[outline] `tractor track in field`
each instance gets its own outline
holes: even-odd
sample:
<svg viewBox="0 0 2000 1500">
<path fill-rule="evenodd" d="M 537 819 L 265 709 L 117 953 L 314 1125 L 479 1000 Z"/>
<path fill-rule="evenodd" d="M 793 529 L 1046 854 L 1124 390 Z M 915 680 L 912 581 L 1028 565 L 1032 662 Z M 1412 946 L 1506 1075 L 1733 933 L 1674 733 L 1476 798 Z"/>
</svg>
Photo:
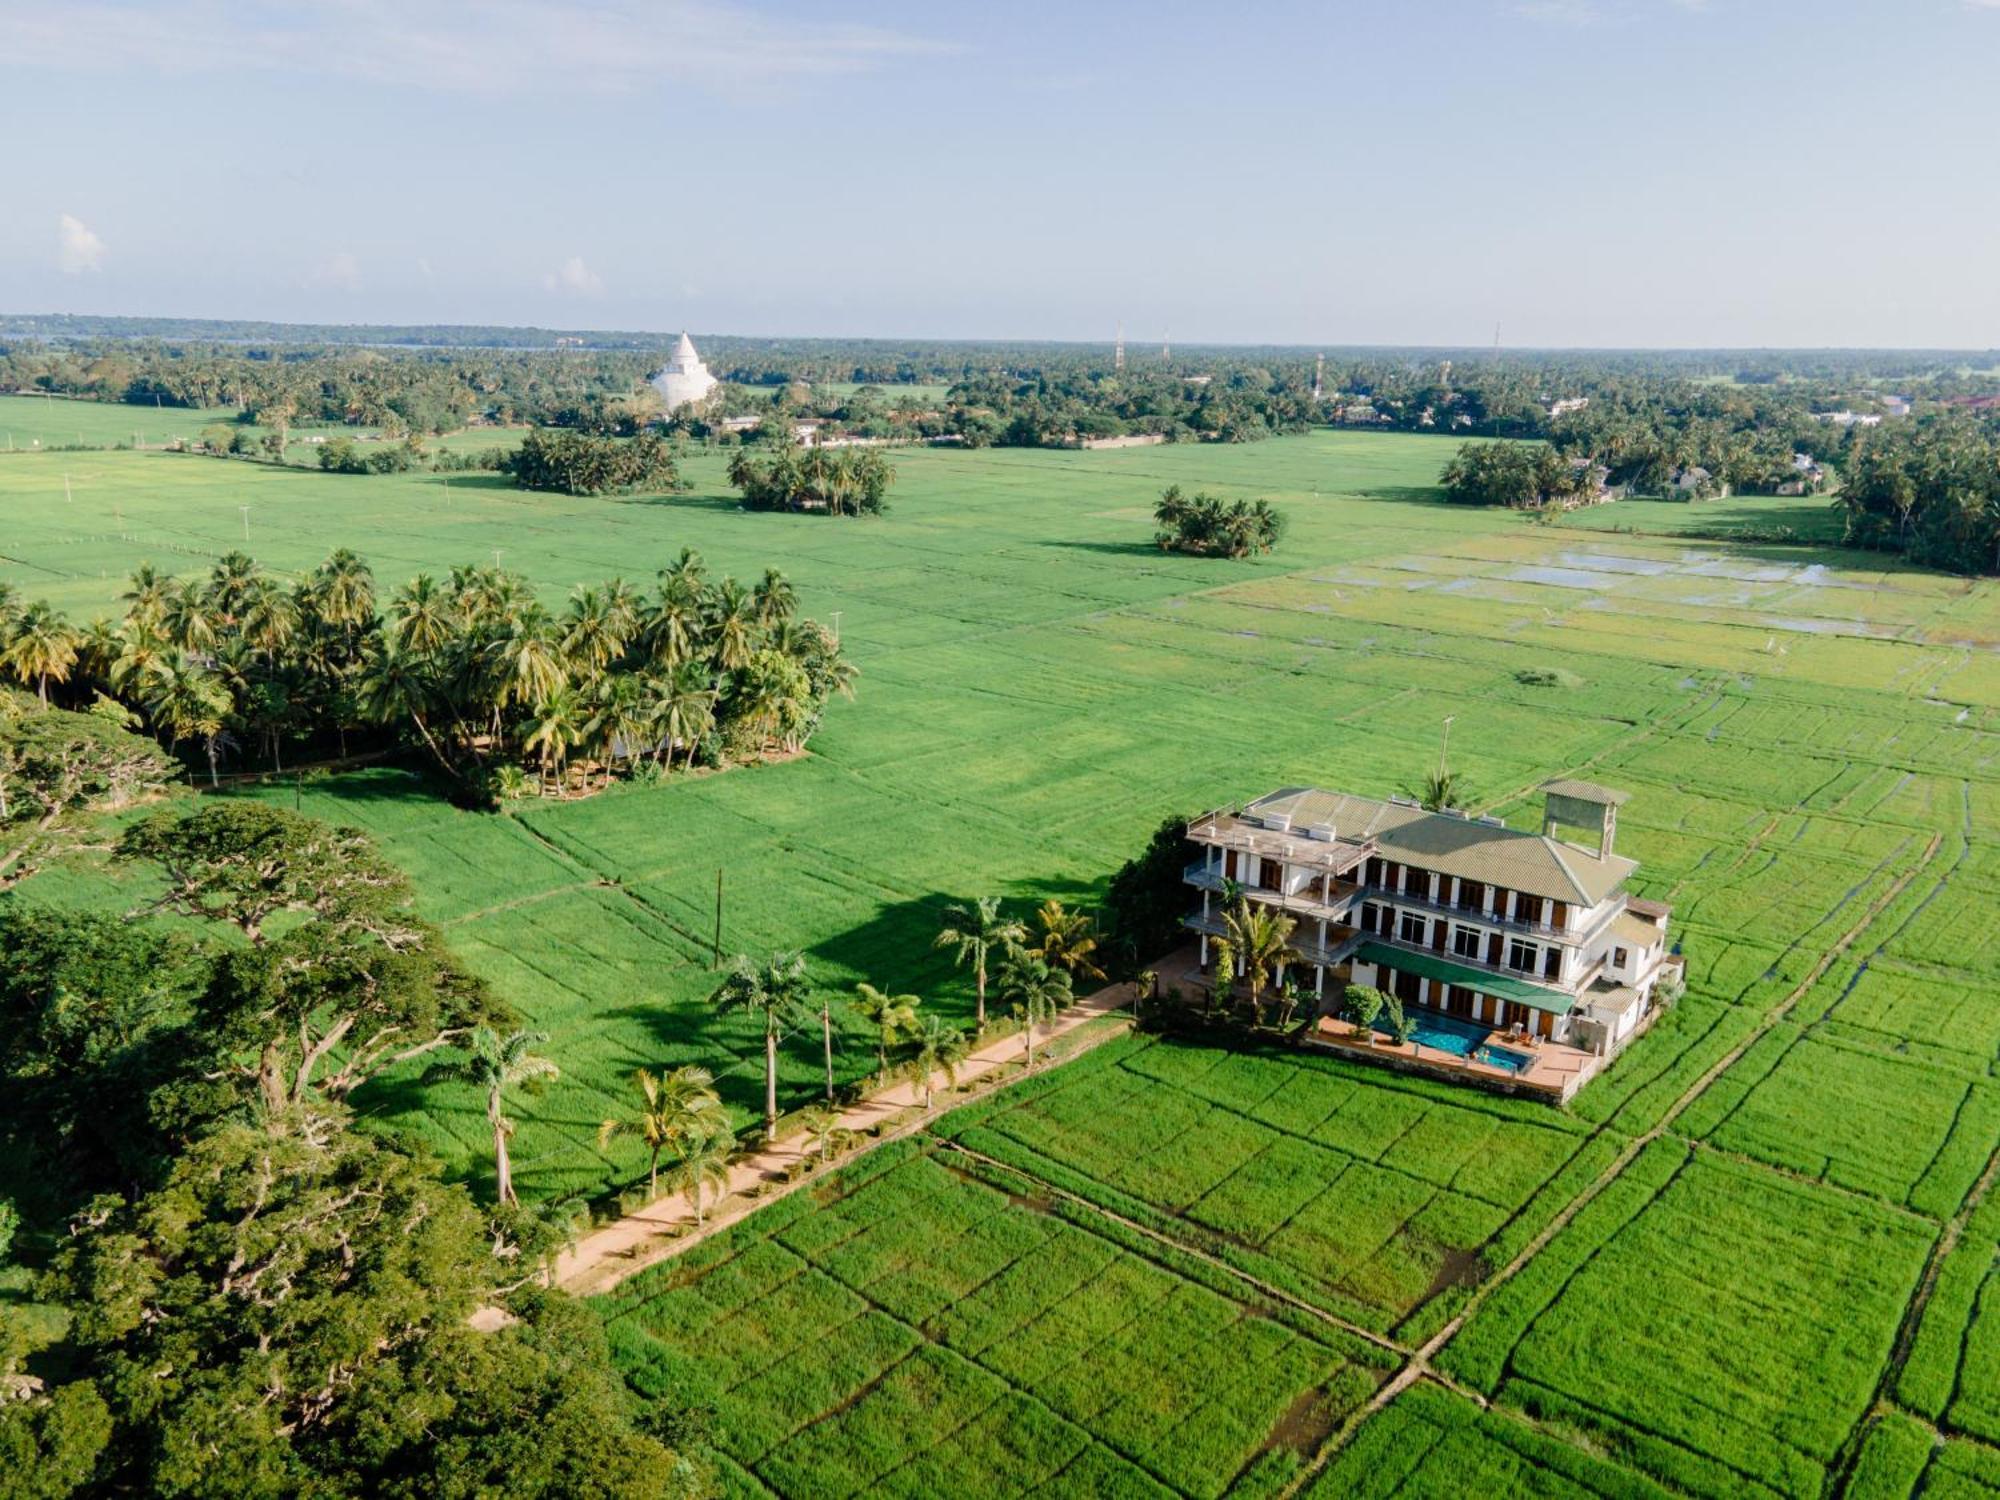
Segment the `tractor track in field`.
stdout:
<svg viewBox="0 0 2000 1500">
<path fill-rule="evenodd" d="M 1942 834 L 1932 834 L 1918 860 L 1889 886 L 1821 957 L 1791 991 L 1767 1012 L 1757 1026 L 1689 1085 L 1650 1128 L 1629 1140 L 1607 1167 L 1551 1219 L 1505 1267 L 1476 1288 L 1462 1309 L 1410 1355 L 1404 1366 L 1339 1427 L 1322 1449 L 1280 1493 L 1280 1500 L 1291 1500 L 1334 1459 L 1363 1424 L 1419 1379 L 1430 1378 L 1445 1383 L 1450 1378 L 1432 1368 L 1436 1358 L 1492 1294 L 1522 1271 L 1649 1146 L 1666 1135 L 1675 1121 L 1763 1037 L 1785 1020 L 1817 982 L 1895 900 L 1927 869 L 1943 843 Z"/>
</svg>

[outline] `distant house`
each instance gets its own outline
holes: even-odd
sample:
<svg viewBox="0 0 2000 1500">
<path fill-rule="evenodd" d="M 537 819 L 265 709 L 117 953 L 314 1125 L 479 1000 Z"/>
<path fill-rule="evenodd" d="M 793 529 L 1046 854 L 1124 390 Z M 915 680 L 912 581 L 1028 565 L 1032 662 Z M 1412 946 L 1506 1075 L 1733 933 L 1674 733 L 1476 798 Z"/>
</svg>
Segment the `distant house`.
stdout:
<svg viewBox="0 0 2000 1500">
<path fill-rule="evenodd" d="M 1625 888 L 1637 862 L 1614 853 L 1616 813 L 1626 794 L 1565 778 L 1546 784 L 1542 832 L 1517 831 L 1494 819 L 1427 811 L 1406 798 L 1383 800 L 1309 788 L 1276 791 L 1238 812 L 1213 812 L 1190 823 L 1186 836 L 1203 851 L 1185 878 L 1202 896 L 1186 925 L 1199 935 L 1200 975 L 1215 985 L 1213 939 L 1227 934 L 1220 894 L 1231 889 L 1294 918 L 1292 975 L 1322 1016 L 1314 1033 L 1328 1043 L 1374 1055 L 1382 1045 L 1337 1015 L 1348 984 L 1370 986 L 1395 996 L 1419 1024 L 1416 1045 L 1382 1054 L 1389 1059 L 1486 1083 L 1565 1099 L 1652 1020 L 1664 985 L 1679 985 L 1683 962 L 1668 943 L 1669 907 L 1630 896 Z M 1556 835 L 1570 829 L 1589 829 L 1592 842 L 1571 842 Z"/>
<path fill-rule="evenodd" d="M 1880 414 L 1870 413 L 1856 413 L 1850 410 L 1811 414 L 1814 421 L 1845 428 L 1857 426 L 1867 428 L 1879 426 L 1884 418 Z"/>
<path fill-rule="evenodd" d="M 1667 483 L 1667 493 L 1670 498 L 1693 499 L 1722 498 L 1730 493 L 1729 485 L 1716 479 L 1708 469 L 1698 465 L 1690 465 L 1677 470 Z"/>
<path fill-rule="evenodd" d="M 1899 418 L 1910 416 L 1912 404 L 1909 398 L 1898 395 L 1888 395 L 1877 398 L 1889 416 Z"/>
<path fill-rule="evenodd" d="M 1568 414 L 1586 409 L 1590 403 L 1590 398 L 1586 396 L 1579 396 L 1559 399 L 1553 402 L 1548 409 L 1548 414 L 1551 419 L 1556 419 Z"/>
</svg>

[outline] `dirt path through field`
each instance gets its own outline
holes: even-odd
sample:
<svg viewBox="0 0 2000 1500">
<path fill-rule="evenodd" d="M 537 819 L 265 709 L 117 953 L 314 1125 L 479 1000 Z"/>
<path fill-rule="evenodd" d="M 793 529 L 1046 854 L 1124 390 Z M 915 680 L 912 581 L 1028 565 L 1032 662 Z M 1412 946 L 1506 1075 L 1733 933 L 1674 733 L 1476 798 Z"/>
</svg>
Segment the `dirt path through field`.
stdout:
<svg viewBox="0 0 2000 1500">
<path fill-rule="evenodd" d="M 790 1181 L 793 1170 L 810 1154 L 813 1145 L 801 1131 L 733 1164 L 727 1192 L 696 1231 L 695 1213 L 684 1194 L 671 1194 L 587 1235 L 557 1259 L 556 1284 L 578 1295 L 597 1295 L 736 1222 L 772 1200 L 771 1193 L 756 1194 L 758 1187 Z M 857 1134 L 888 1126 L 875 1145 L 920 1128 L 931 1116 L 922 1110 L 922 1093 L 913 1082 L 903 1082 L 889 1087 L 840 1113 L 839 1124 Z M 1118 983 L 1099 990 L 1070 1007 L 1037 1032 L 1037 1052 L 1102 1017 L 1130 1006 L 1136 992 L 1132 983 Z M 1025 1060 L 1026 1038 L 1018 1032 L 977 1048 L 957 1071 L 958 1086 L 993 1079 Z M 940 1073 L 932 1076 L 932 1089 L 942 1092 L 949 1081 Z"/>
</svg>

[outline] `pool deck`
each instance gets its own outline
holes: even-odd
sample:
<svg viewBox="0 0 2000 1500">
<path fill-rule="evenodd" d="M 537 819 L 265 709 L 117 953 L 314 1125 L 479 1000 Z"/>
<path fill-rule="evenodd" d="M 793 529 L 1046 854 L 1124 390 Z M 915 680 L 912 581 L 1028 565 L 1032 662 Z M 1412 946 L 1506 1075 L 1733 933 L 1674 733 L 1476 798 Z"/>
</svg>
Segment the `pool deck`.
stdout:
<svg viewBox="0 0 2000 1500">
<path fill-rule="evenodd" d="M 1415 1042 L 1400 1045 L 1345 1020 L 1322 1016 L 1304 1037 L 1305 1044 L 1383 1066 L 1470 1083 L 1502 1092 L 1540 1098 L 1563 1105 L 1603 1066 L 1605 1059 L 1582 1050 L 1546 1040 L 1531 1048 L 1495 1040 L 1491 1045 L 1528 1053 L 1534 1059 L 1527 1068 L 1519 1072 L 1473 1060 L 1457 1053 Z"/>
</svg>

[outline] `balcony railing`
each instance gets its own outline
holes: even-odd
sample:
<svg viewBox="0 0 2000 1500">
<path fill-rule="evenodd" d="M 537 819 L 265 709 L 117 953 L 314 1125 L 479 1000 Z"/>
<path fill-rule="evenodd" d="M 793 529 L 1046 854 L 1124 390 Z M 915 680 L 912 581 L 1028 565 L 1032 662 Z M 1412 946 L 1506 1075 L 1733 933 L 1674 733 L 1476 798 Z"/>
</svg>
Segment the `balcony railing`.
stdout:
<svg viewBox="0 0 2000 1500">
<path fill-rule="evenodd" d="M 1538 921 L 1532 921 L 1437 901 L 1375 886 L 1362 886 L 1359 892 L 1363 900 L 1376 900 L 1398 907 L 1409 908 L 1532 935 L 1556 939 L 1572 945 L 1587 941 L 1588 934 Z"/>
<path fill-rule="evenodd" d="M 1256 885 L 1236 884 L 1239 891 L 1249 899 L 1318 918 L 1327 919 L 1347 916 L 1361 888 L 1353 882 L 1333 880 L 1329 895 L 1321 896 L 1319 880 L 1314 880 L 1298 890 L 1287 892 Z M 1185 882 L 1199 888 L 1221 892 L 1229 883 L 1221 871 L 1197 862 L 1186 867 L 1184 875 Z"/>
<path fill-rule="evenodd" d="M 1372 941 L 1393 949 L 1445 960 L 1458 965 L 1531 985 L 1573 998 L 1604 969 L 1602 963 L 1595 964 L 1575 983 L 1549 979 L 1540 974 L 1486 961 L 1483 957 L 1468 957 L 1449 948 L 1439 950 L 1426 945 L 1414 944 L 1395 936 L 1363 931 L 1360 935 L 1362 940 Z"/>
<path fill-rule="evenodd" d="M 1298 961 L 1328 968 L 1346 961 L 1360 942 L 1372 936 L 1342 925 L 1336 932 L 1330 932 L 1328 942 L 1322 945 L 1314 934 L 1304 934 L 1294 931 L 1289 944 L 1300 956 Z M 1228 928 L 1223 919 L 1213 914 L 1205 916 L 1197 910 L 1183 918 L 1183 925 L 1190 930 L 1213 937 L 1227 936 Z"/>
</svg>

